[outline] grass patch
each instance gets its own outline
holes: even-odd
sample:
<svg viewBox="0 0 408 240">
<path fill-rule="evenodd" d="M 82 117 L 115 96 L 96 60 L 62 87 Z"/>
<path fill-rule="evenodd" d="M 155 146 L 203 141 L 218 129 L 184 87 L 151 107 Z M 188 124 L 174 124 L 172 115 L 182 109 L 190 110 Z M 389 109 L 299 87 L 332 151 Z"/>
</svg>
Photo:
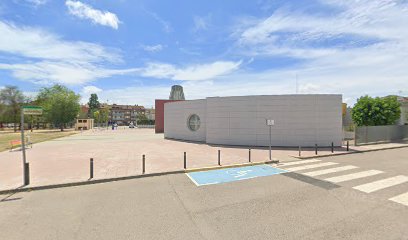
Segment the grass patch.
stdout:
<svg viewBox="0 0 408 240">
<path fill-rule="evenodd" d="M 33 130 L 35 131 L 31 132 L 28 130 L 25 131 L 25 136 L 29 135 L 32 143 L 37 143 L 46 141 L 71 135 L 79 133 L 75 131 L 70 129 L 69 130 L 65 130 L 62 132 L 59 130 Z M 16 140 L 20 140 L 21 136 L 20 132 L 0 132 L 0 152 L 7 150 L 9 150 L 11 146 L 9 141 Z"/>
</svg>

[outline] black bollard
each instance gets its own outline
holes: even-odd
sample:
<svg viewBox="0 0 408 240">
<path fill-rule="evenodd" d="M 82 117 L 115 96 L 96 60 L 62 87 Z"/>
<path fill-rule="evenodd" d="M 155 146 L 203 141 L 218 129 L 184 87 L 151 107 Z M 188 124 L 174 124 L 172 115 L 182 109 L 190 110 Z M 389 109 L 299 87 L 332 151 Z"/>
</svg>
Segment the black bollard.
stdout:
<svg viewBox="0 0 408 240">
<path fill-rule="evenodd" d="M 251 162 L 251 149 L 249 149 L 249 162 Z"/>
<path fill-rule="evenodd" d="M 315 144 L 315 155 L 319 154 L 318 153 L 318 146 L 319 145 Z"/>
<path fill-rule="evenodd" d="M 218 150 L 218 165 L 221 166 L 221 159 L 220 150 Z"/>
<path fill-rule="evenodd" d="M 184 169 L 188 168 L 187 167 L 186 153 L 185 151 L 184 153 Z"/>
<path fill-rule="evenodd" d="M 331 146 L 331 152 L 334 153 L 334 143 L 332 141 Z"/>
<path fill-rule="evenodd" d="M 347 148 L 346 148 L 348 152 L 349 150 L 349 141 L 347 141 Z"/>
<path fill-rule="evenodd" d="M 145 174 L 145 156 L 143 153 L 142 158 L 142 174 Z"/>
<path fill-rule="evenodd" d="M 298 149 L 299 154 L 298 154 L 300 158 L 301 156 L 301 147 L 300 145 Z"/>
<path fill-rule="evenodd" d="M 94 175 L 94 162 L 93 158 L 90 158 L 90 179 L 93 179 Z"/>
<path fill-rule="evenodd" d="M 30 174 L 29 167 L 29 163 L 25 163 L 24 166 L 25 169 L 24 174 L 25 172 L 24 181 L 24 185 L 29 185 L 30 183 Z"/>
</svg>

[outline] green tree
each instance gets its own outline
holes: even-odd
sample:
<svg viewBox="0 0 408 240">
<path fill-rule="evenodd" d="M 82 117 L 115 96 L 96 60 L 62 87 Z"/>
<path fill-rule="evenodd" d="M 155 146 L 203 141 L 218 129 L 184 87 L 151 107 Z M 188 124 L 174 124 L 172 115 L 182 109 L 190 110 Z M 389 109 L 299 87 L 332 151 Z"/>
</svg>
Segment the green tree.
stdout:
<svg viewBox="0 0 408 240">
<path fill-rule="evenodd" d="M 382 98 L 377 97 L 373 98 L 369 96 L 364 96 L 359 98 L 353 108 L 352 113 L 352 118 L 354 122 L 357 126 L 367 126 L 390 125 L 394 124 L 400 117 L 401 113 L 400 104 L 398 101 L 396 96 L 390 96 Z"/>
<path fill-rule="evenodd" d="M 108 107 L 103 107 L 105 108 L 102 108 L 99 110 L 100 116 L 99 115 L 100 122 L 105 123 L 107 126 L 107 123 L 109 119 L 109 115 L 110 111 Z"/>
<path fill-rule="evenodd" d="M 17 129 L 17 125 L 19 121 L 21 107 L 25 100 L 25 98 L 22 92 L 15 86 L 6 86 L 6 87 L 0 90 L 0 102 L 3 106 L 2 114 L 3 116 L 3 121 L 12 122 L 14 123 L 14 130 L 16 133 Z"/>
<path fill-rule="evenodd" d="M 99 103 L 97 94 L 93 93 L 94 94 L 91 94 L 88 104 L 89 108 L 89 116 L 93 116 L 93 112 L 99 109 L 100 107 L 100 103 Z"/>
<path fill-rule="evenodd" d="M 63 131 L 66 124 L 73 121 L 77 116 L 80 110 L 80 96 L 76 94 L 71 90 L 63 86 L 59 85 L 54 85 L 53 87 L 41 89 L 40 93 L 38 94 L 37 101 L 44 109 L 44 115 L 47 120 L 57 126 Z"/>
<path fill-rule="evenodd" d="M 98 110 L 93 112 L 93 117 L 95 121 L 96 122 L 98 127 L 99 127 L 100 123 L 100 111 Z"/>
</svg>

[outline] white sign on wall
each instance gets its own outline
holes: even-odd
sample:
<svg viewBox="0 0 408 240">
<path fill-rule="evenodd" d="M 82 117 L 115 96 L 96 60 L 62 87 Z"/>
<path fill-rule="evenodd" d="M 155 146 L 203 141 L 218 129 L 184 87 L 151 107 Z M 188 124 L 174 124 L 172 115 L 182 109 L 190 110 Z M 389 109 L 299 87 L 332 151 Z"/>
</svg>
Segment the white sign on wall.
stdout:
<svg viewBox="0 0 408 240">
<path fill-rule="evenodd" d="M 274 126 L 275 125 L 275 121 L 272 119 L 266 119 L 266 122 L 267 126 Z"/>
</svg>

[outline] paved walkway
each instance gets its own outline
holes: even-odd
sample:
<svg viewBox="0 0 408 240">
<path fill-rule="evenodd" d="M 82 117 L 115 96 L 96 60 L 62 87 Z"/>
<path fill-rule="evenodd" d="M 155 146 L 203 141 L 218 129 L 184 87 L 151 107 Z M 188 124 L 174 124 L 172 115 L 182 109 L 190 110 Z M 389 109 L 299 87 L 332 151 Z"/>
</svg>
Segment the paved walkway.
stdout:
<svg viewBox="0 0 408 240">
<path fill-rule="evenodd" d="M 218 159 L 218 150 L 221 150 L 221 164 L 224 165 L 244 163 L 248 162 L 249 155 L 248 148 L 211 146 L 206 144 L 184 142 L 164 139 L 162 134 L 155 134 L 153 129 L 121 129 L 116 131 L 107 130 L 99 131 L 89 131 L 66 137 L 46 142 L 35 144 L 32 149 L 27 149 L 27 159 L 30 164 L 31 186 L 38 186 L 71 182 L 86 181 L 89 177 L 89 159 L 94 158 L 94 179 L 100 179 L 127 176 L 141 174 L 142 170 L 141 158 L 144 153 L 146 156 L 146 173 L 153 173 L 179 170 L 183 170 L 183 153 L 187 151 L 187 168 L 209 167 L 217 165 Z M 22 162 L 21 151 L 6 152 L 0 152 L 0 190 L 12 189 L 22 186 Z M 297 155 L 298 149 L 294 148 L 273 149 L 273 158 L 277 158 L 281 161 L 295 160 L 292 156 Z M 251 149 L 251 161 L 256 162 L 268 160 L 268 148 L 263 148 Z M 303 151 L 301 156 L 309 155 L 314 156 L 313 148 L 308 151 Z M 319 154 L 331 153 L 329 148 L 324 151 L 319 151 Z M 378 148 L 390 145 L 374 145 Z"/>
</svg>

